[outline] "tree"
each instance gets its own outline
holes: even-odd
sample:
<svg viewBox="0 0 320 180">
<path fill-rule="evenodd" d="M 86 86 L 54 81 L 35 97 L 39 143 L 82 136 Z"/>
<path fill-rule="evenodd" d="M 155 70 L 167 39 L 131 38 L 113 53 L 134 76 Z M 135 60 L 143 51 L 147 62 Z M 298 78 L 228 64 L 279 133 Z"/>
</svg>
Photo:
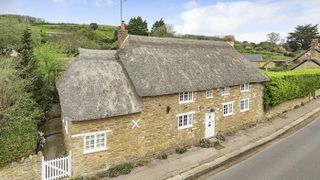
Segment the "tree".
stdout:
<svg viewBox="0 0 320 180">
<path fill-rule="evenodd" d="M 277 43 L 280 39 L 280 34 L 279 33 L 271 32 L 272 33 L 268 33 L 267 36 L 267 41 L 268 41 L 275 45 L 276 43 L 277 45 Z"/>
<path fill-rule="evenodd" d="M 90 26 L 91 29 L 95 31 L 96 30 L 98 29 L 98 24 L 94 23 L 91 23 Z"/>
<path fill-rule="evenodd" d="M 312 39 L 317 38 L 319 38 L 319 34 L 318 25 L 306 24 L 308 25 L 299 25 L 296 27 L 294 32 L 289 33 L 289 35 L 287 39 L 287 42 L 290 48 L 294 51 L 301 50 L 299 49 L 306 50 L 311 47 L 310 46 Z"/>
<path fill-rule="evenodd" d="M 21 73 L 21 77 L 25 79 L 27 78 L 31 78 L 32 74 L 36 67 L 35 58 L 34 60 L 33 52 L 32 41 L 30 29 L 27 27 L 23 32 L 21 43 L 22 43 L 22 46 L 19 51 L 20 53 L 19 63 L 17 66 Z"/>
<path fill-rule="evenodd" d="M 173 37 L 175 32 L 174 31 L 172 26 L 165 23 L 166 22 L 162 19 L 158 20 L 160 21 L 156 21 L 153 25 L 151 32 L 151 36 L 164 37 Z"/>
<path fill-rule="evenodd" d="M 161 27 L 166 26 L 166 25 L 163 19 L 161 18 L 160 20 L 155 22 L 152 27 L 151 32 L 152 35 L 157 29 Z"/>
<path fill-rule="evenodd" d="M 141 35 L 146 36 L 148 35 L 148 25 L 146 21 L 144 20 L 139 16 L 140 17 L 137 17 L 131 18 L 127 26 L 127 27 L 129 34 L 137 35 Z"/>
</svg>

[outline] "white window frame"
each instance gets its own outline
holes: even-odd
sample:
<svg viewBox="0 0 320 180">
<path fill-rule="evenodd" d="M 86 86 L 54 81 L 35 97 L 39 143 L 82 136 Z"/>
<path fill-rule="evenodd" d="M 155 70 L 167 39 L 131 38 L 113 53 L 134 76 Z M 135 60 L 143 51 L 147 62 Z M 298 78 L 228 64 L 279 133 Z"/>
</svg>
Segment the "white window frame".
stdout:
<svg viewBox="0 0 320 180">
<path fill-rule="evenodd" d="M 193 96 L 193 92 L 191 91 L 187 91 L 189 92 L 183 92 L 179 93 L 179 104 L 189 103 L 194 102 Z"/>
<path fill-rule="evenodd" d="M 242 99 L 240 102 L 240 112 L 245 112 L 250 110 L 250 103 L 249 98 L 245 98 L 247 99 Z M 242 108 L 242 104 L 243 102 L 243 107 L 245 108 Z"/>
<path fill-rule="evenodd" d="M 90 133 L 83 135 L 84 142 L 83 146 L 84 154 L 92 153 L 97 152 L 103 151 L 107 150 L 107 133 L 105 130 L 104 132 L 100 132 Z M 93 149 L 87 149 L 86 146 L 86 137 L 90 137 L 93 136 L 93 142 L 94 140 L 93 147 L 94 145 Z M 99 135 L 103 135 L 104 137 L 104 145 L 101 147 L 97 148 L 98 137 Z"/>
<path fill-rule="evenodd" d="M 223 96 L 230 95 L 230 87 L 225 87 L 221 88 L 221 95 Z"/>
<path fill-rule="evenodd" d="M 177 122 L 178 130 L 189 128 L 192 128 L 193 126 L 193 119 L 195 112 L 186 112 L 188 113 L 183 113 L 175 115 L 177 116 Z M 185 126 L 184 123 L 184 118 L 186 118 L 187 123 Z M 181 127 L 180 124 L 180 116 L 182 118 Z"/>
<path fill-rule="evenodd" d="M 249 83 L 244 83 L 246 84 L 241 84 L 240 87 L 240 92 L 249 92 L 250 91 L 250 87 Z"/>
<path fill-rule="evenodd" d="M 206 99 L 212 99 L 213 97 L 213 89 L 210 89 L 206 90 Z"/>
<path fill-rule="evenodd" d="M 224 117 L 229 116 L 234 114 L 234 101 L 230 102 L 224 103 L 222 105 L 222 112 Z M 225 114 L 225 110 L 224 112 L 225 106 L 227 106 L 227 111 L 229 112 Z M 229 110 L 230 106 L 231 104 L 232 111 Z"/>
</svg>

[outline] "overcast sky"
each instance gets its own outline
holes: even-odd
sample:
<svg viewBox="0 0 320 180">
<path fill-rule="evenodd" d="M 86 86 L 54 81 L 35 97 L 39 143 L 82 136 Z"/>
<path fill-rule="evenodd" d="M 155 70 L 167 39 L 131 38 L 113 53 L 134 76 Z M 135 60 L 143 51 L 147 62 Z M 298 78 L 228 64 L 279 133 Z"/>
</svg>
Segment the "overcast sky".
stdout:
<svg viewBox="0 0 320 180">
<path fill-rule="evenodd" d="M 246 1 L 240 0 L 145 0 L 127 0 L 124 4 L 124 18 L 127 22 L 131 17 L 140 16 L 147 20 L 150 26 L 157 20 L 162 18 L 168 23 L 173 25 L 177 33 L 182 34 L 194 34 L 214 36 L 222 36 L 228 34 L 234 34 L 237 40 L 244 40 L 256 42 L 265 41 L 267 32 L 277 32 L 281 34 L 282 38 L 286 37 L 287 33 L 293 31 L 295 26 L 312 23 L 316 24 L 320 23 L 320 0 L 248 0 Z M 20 14 L 38 17 L 50 22 L 88 23 L 95 22 L 100 24 L 119 25 L 119 4 L 120 0 L 0 0 L 0 14 Z"/>
</svg>

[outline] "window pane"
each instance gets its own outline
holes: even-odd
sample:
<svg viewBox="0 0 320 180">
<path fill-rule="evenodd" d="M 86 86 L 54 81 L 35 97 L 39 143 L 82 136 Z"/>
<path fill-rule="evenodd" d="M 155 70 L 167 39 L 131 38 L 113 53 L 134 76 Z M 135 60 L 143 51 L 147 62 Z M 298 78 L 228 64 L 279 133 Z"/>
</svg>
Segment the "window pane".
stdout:
<svg viewBox="0 0 320 180">
<path fill-rule="evenodd" d="M 179 116 L 179 120 L 178 125 L 180 128 L 182 125 L 182 116 Z"/>
<path fill-rule="evenodd" d="M 183 125 L 186 126 L 187 126 L 188 117 L 189 116 L 185 115 L 183 117 Z"/>
</svg>

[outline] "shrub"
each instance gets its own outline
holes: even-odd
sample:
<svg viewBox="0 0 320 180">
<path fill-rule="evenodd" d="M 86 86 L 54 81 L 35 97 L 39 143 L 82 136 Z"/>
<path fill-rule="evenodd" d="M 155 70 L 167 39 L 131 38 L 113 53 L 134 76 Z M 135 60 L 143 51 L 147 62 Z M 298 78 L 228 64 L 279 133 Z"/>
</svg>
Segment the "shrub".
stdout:
<svg viewBox="0 0 320 180">
<path fill-rule="evenodd" d="M 204 148 L 208 148 L 213 147 L 213 143 L 211 143 L 209 139 L 204 139 L 206 138 L 202 139 L 201 139 L 199 143 L 200 145 L 200 147 Z"/>
<path fill-rule="evenodd" d="M 176 151 L 175 149 L 176 153 L 181 154 L 185 153 L 187 150 L 187 148 L 185 147 L 178 147 L 177 149 L 176 147 Z"/>
<path fill-rule="evenodd" d="M 122 163 L 124 164 L 120 164 L 113 167 L 109 169 L 106 173 L 102 174 L 99 175 L 102 177 L 106 177 L 104 176 L 112 177 L 116 177 L 122 175 L 129 174 L 134 167 L 131 163 Z"/>
<path fill-rule="evenodd" d="M 223 142 L 225 141 L 225 137 L 223 133 L 222 132 L 218 132 L 216 136 L 216 140 L 217 139 Z"/>
<path fill-rule="evenodd" d="M 266 84 L 264 90 L 264 94 L 263 98 L 264 102 L 264 107 L 267 108 L 275 106 L 283 102 L 294 99 L 301 98 L 309 96 L 314 96 L 317 89 L 320 89 L 320 70 L 316 69 L 307 70 L 299 70 L 280 72 L 266 72 L 267 76 L 272 80 Z"/>
<path fill-rule="evenodd" d="M 38 136 L 37 127 L 38 123 L 43 116 L 42 111 L 36 104 L 29 96 L 24 94 L 13 106 L 7 109 L 3 113 L 3 117 L 0 129 L 0 167 L 12 161 L 15 161 L 23 157 L 25 157 L 35 153 L 37 149 L 38 141 Z"/>
<path fill-rule="evenodd" d="M 161 153 L 157 155 L 157 159 L 167 159 L 168 157 L 167 153 Z"/>
</svg>

